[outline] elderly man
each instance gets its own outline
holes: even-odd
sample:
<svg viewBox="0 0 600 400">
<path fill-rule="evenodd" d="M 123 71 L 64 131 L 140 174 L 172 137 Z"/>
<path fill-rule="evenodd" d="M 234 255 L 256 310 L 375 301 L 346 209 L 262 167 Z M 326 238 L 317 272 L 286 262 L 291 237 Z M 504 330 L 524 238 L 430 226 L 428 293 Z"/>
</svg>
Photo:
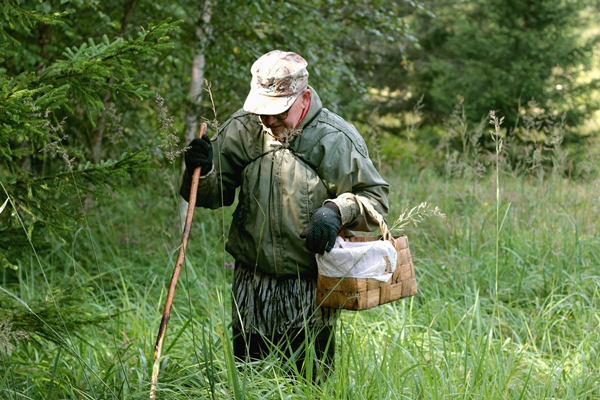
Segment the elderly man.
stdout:
<svg viewBox="0 0 600 400">
<path fill-rule="evenodd" d="M 186 171 L 180 193 L 187 201 L 189 194 L 193 169 L 202 166 L 197 205 L 213 209 L 232 205 L 239 188 L 237 207 L 234 212 L 226 249 L 236 259 L 232 290 L 232 321 L 234 353 L 240 359 L 265 357 L 276 346 L 302 370 L 308 350 L 316 362 L 312 379 L 325 375 L 332 368 L 335 345 L 334 327 L 338 315 L 337 310 L 321 308 L 316 303 L 316 284 L 317 266 L 314 254 L 332 250 L 337 235 L 343 230 L 371 231 L 379 227 L 354 196 L 365 196 L 380 213 L 387 215 L 389 185 L 382 179 L 369 158 L 365 143 L 355 128 L 337 115 L 323 107 L 317 92 L 308 84 L 307 62 L 297 53 L 274 50 L 260 57 L 252 66 L 251 89 L 242 109 L 233 114 L 211 140 L 206 136 L 193 140 L 185 155 Z"/>
</svg>

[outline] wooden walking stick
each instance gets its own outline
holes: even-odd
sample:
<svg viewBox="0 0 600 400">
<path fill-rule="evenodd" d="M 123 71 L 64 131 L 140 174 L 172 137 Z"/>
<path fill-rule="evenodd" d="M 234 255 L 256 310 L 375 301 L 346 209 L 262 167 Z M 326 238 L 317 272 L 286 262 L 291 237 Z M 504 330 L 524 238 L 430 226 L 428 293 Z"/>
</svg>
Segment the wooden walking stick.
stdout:
<svg viewBox="0 0 600 400">
<path fill-rule="evenodd" d="M 189 235 L 191 228 L 194 211 L 197 195 L 197 190 L 201 173 L 201 167 L 197 167 L 193 173 L 189 199 L 187 213 L 177 260 L 171 279 L 170 284 L 165 303 L 163 314 L 160 325 L 155 346 L 154 355 L 154 360 L 151 385 L 150 398 L 155 400 L 156 396 L 156 386 L 160 367 L 159 360 L 161 354 L 162 346 L 168 322 L 170 317 L 170 313 L 177 284 L 181 269 L 185 259 L 185 254 L 187 247 Z M 199 137 L 202 137 L 206 132 L 206 124 L 202 122 L 199 132 Z"/>
</svg>

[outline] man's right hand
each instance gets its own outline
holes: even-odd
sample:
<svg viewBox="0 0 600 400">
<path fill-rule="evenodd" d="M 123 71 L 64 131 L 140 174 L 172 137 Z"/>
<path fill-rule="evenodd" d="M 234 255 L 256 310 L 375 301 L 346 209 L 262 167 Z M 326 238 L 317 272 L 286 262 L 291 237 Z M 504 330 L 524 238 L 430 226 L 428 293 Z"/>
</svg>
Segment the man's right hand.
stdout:
<svg viewBox="0 0 600 400">
<path fill-rule="evenodd" d="M 185 163 L 189 176 L 193 175 L 194 170 L 198 167 L 202 167 L 201 175 L 203 176 L 209 173 L 213 165 L 213 151 L 211 142 L 209 137 L 205 134 L 200 138 L 196 138 L 191 141 L 188 146 L 189 146 L 185 153 Z"/>
</svg>

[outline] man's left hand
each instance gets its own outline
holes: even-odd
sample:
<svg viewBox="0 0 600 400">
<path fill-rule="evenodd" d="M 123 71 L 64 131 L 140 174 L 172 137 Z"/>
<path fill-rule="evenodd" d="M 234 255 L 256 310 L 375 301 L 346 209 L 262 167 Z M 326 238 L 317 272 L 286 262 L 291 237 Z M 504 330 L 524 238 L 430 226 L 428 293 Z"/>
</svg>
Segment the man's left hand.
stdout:
<svg viewBox="0 0 600 400">
<path fill-rule="evenodd" d="M 337 205 L 332 202 L 327 202 L 325 205 L 315 211 L 309 224 L 301 234 L 301 238 L 306 238 L 306 246 L 308 250 L 316 253 L 323 254 L 332 250 L 342 224 L 340 211 Z"/>
</svg>

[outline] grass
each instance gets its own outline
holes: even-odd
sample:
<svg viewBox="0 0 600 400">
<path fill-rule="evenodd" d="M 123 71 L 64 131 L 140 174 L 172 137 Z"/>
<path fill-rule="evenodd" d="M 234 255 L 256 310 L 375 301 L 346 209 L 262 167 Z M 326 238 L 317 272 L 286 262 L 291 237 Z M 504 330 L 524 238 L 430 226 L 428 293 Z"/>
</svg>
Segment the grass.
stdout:
<svg viewBox="0 0 600 400">
<path fill-rule="evenodd" d="M 501 150 L 496 152 L 495 173 L 439 176 L 428 169 L 383 170 L 392 187 L 390 218 L 400 215 L 408 204 L 430 203 L 441 208 L 447 219 L 432 218 L 407 228 L 418 280 L 420 295 L 363 312 L 343 311 L 337 331 L 336 369 L 332 377 L 319 387 L 298 377 L 295 385 L 283 371 L 277 356 L 238 370 L 231 358 L 229 333 L 231 260 L 223 248 L 232 210 L 197 210 L 188 250 L 164 344 L 157 397 L 172 399 L 497 399 L 600 399 L 600 236 L 600 180 L 569 180 L 556 173 L 545 176 L 516 174 L 501 163 Z M 0 399 L 148 399 L 154 346 L 168 285 L 180 242 L 175 167 L 138 181 L 131 191 L 92 202 L 86 223 L 69 243 L 57 244 L 51 252 L 21 263 L 17 272 L 4 271 L 1 283 L 0 304 L 16 322 L 0 333 L 0 343 L 11 343 L 14 347 L 0 346 Z M 57 335 L 45 338 L 32 331 L 25 339 L 26 324 L 19 325 L 16 316 L 36 313 L 38 323 L 49 326 Z"/>
</svg>

